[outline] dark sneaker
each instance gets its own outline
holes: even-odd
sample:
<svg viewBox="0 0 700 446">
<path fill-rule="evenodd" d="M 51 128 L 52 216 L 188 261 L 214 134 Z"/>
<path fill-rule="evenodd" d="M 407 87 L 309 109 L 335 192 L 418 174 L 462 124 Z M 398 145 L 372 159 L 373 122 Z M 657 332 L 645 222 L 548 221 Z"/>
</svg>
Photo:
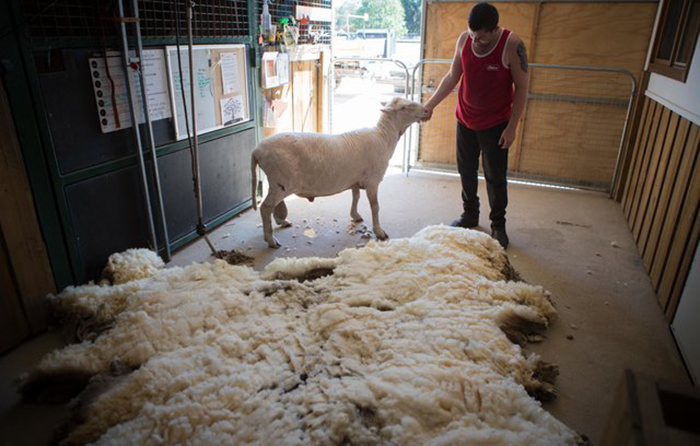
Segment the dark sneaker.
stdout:
<svg viewBox="0 0 700 446">
<path fill-rule="evenodd" d="M 498 227 L 496 228 L 492 228 L 491 236 L 498 241 L 501 246 L 505 249 L 509 246 L 509 239 L 507 235 L 506 231 L 504 227 Z"/>
<path fill-rule="evenodd" d="M 478 215 L 474 216 L 466 216 L 463 214 L 460 218 L 453 221 L 450 226 L 454 227 L 467 228 L 476 228 L 479 224 L 479 219 Z"/>
</svg>

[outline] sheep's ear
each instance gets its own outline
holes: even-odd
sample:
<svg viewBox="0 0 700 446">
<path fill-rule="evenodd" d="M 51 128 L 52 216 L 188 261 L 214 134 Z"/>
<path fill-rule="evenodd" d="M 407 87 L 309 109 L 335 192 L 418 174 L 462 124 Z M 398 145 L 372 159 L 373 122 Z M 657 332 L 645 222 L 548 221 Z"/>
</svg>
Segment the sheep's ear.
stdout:
<svg viewBox="0 0 700 446">
<path fill-rule="evenodd" d="M 382 106 L 382 107 L 386 108 L 387 104 L 387 102 L 385 101 L 380 101 L 380 103 Z"/>
</svg>

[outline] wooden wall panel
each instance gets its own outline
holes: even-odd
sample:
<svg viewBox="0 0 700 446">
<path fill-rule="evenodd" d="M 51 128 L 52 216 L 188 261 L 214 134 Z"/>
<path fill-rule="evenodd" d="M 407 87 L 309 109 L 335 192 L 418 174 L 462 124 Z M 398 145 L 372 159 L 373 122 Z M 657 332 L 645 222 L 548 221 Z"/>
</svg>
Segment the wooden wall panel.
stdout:
<svg viewBox="0 0 700 446">
<path fill-rule="evenodd" d="M 541 9 L 535 45 L 536 63 L 615 67 L 631 71 L 637 79 L 641 77 L 658 4 L 654 3 L 561 3 L 543 3 Z"/>
<path fill-rule="evenodd" d="M 647 104 L 634 149 L 630 172 L 622 203 L 627 219 L 661 305 L 670 321 L 676 310 L 700 236 L 700 127 L 692 123 L 655 101 L 647 99 Z"/>
<path fill-rule="evenodd" d="M 0 82 L 0 233 L 4 239 L 6 253 L 13 282 L 16 286 L 31 332 L 36 333 L 45 329 L 48 322 L 48 306 L 45 298 L 46 294 L 55 292 L 55 285 L 51 268 L 36 214 L 32 193 L 25 171 L 25 166 L 15 132 L 15 126 L 2 82 Z M 12 299 L 11 294 L 2 293 L 0 299 Z"/>
<path fill-rule="evenodd" d="M 317 120 L 318 114 L 318 100 L 317 90 L 318 74 L 315 60 L 291 63 L 294 67 L 292 75 L 293 77 L 293 86 L 294 131 L 299 132 L 316 132 L 318 128 L 318 124 Z"/>
<path fill-rule="evenodd" d="M 285 103 L 284 109 L 277 118 L 274 127 L 263 126 L 263 137 L 268 137 L 277 133 L 294 131 L 303 132 L 322 132 L 323 98 L 319 93 L 324 87 L 321 82 L 322 78 L 319 74 L 319 68 L 316 60 L 305 60 L 303 61 L 295 61 L 290 63 L 290 82 L 281 86 L 263 91 L 266 100 L 277 100 Z"/>
<path fill-rule="evenodd" d="M 638 164 L 641 160 L 640 142 L 645 141 L 648 134 L 651 121 L 648 116 L 654 113 L 656 103 L 645 97 L 645 101 L 640 120 L 640 124 L 638 127 L 638 134 L 636 140 L 637 146 L 633 148 L 630 163 L 630 168 L 625 185 L 625 191 L 631 191 L 636 183 L 639 169 Z M 627 193 L 623 193 L 621 204 L 626 218 L 628 218 L 631 207 L 631 194 Z"/>
<path fill-rule="evenodd" d="M 691 124 L 688 120 L 681 118 L 675 137 L 665 177 L 661 187 L 660 197 L 657 202 L 658 204 L 655 211 L 655 218 L 652 219 L 651 227 L 647 242 L 643 249 L 643 256 L 645 268 L 650 271 L 655 256 L 665 217 L 668 213 L 668 208 L 673 189 L 675 177 L 678 173 L 680 169 L 680 165 L 688 139 L 691 128 Z"/>
<path fill-rule="evenodd" d="M 421 124 L 419 151 L 419 158 L 423 163 L 432 164 L 456 164 L 456 120 L 455 115 L 456 99 L 456 95 L 449 96 L 434 110 L 432 119 L 425 123 Z M 430 95 L 425 95 L 424 102 L 430 99 Z"/>
<path fill-rule="evenodd" d="M 551 123 L 546 118 L 532 115 L 548 109 L 541 104 L 529 103 L 509 155 L 509 170 L 547 177 L 556 172 L 571 174 L 570 180 L 583 184 L 611 182 L 617 157 L 624 119 L 619 110 L 626 106 L 618 104 L 629 99 L 631 83 L 628 75 L 543 68 L 532 68 L 530 94 L 556 95 L 608 101 L 607 105 L 589 107 L 588 102 L 579 101 L 577 113 L 566 109 L 570 116 L 579 116 L 588 126 L 587 130 L 576 121 Z M 531 62 L 565 65 L 604 66 L 631 70 L 639 80 L 642 72 L 657 5 L 649 3 L 562 3 L 518 3 L 498 2 L 497 6 L 501 19 L 501 25 L 512 30 L 522 38 L 528 48 Z M 427 8 L 424 58 L 453 59 L 456 39 L 466 28 L 468 14 L 474 2 L 454 3 L 428 3 Z M 425 163 L 454 163 L 454 147 L 445 148 L 443 133 L 454 129 L 441 120 L 436 124 L 429 122 L 423 125 L 419 160 Z M 554 162 L 566 163 L 568 158 L 550 159 L 552 152 L 562 151 L 555 146 L 588 147 L 592 136 L 605 141 L 597 141 L 604 153 L 599 148 L 569 159 L 579 165 L 553 166 Z M 422 81 L 424 86 L 436 87 L 450 65 L 432 63 L 423 70 Z M 542 137 L 537 132 L 556 132 L 560 139 L 555 141 L 550 134 L 544 137 L 551 142 L 550 147 L 527 143 Z M 571 143 L 566 139 L 571 132 L 582 140 Z M 608 116 L 614 116 L 617 127 L 611 131 Z M 604 176 L 599 169 L 601 159 L 609 163 L 603 167 Z M 590 173 L 579 170 L 581 165 L 591 167 Z M 598 159 L 581 160 L 587 156 Z M 528 135 L 528 130 L 537 133 Z"/>
<path fill-rule="evenodd" d="M 467 22 L 469 11 L 475 3 L 429 3 L 427 9 L 425 40 L 425 51 L 423 59 L 453 59 L 456 41 L 460 33 L 467 30 Z M 538 7 L 536 3 L 497 3 L 499 13 L 500 25 L 514 32 L 522 38 L 529 49 L 533 33 L 532 29 L 535 21 L 535 14 Z"/>
<path fill-rule="evenodd" d="M 680 116 L 673 113 L 670 118 L 665 138 L 660 143 L 661 148 L 657 151 L 658 157 L 652 170 L 651 168 L 650 175 L 654 177 L 649 183 L 649 188 L 647 193 L 648 199 L 643 207 L 645 214 L 643 218 L 640 218 L 637 226 L 639 230 L 635 229 L 633 233 L 641 253 L 645 252 L 648 241 L 652 223 L 656 218 L 656 210 L 662 205 L 658 202 L 660 194 L 661 188 L 666 180 L 667 168 L 669 162 L 672 158 L 671 153 L 679 128 Z M 663 217 L 663 213 L 658 215 Z"/>
<path fill-rule="evenodd" d="M 561 178 L 574 178 L 593 183 L 606 183 L 612 178 L 619 142 L 619 134 L 614 130 L 624 122 L 626 108 L 619 106 L 615 107 L 601 104 L 583 104 L 571 102 L 531 101 L 529 105 L 529 116 L 525 123 L 520 164 L 520 171 L 526 173 Z"/>
<path fill-rule="evenodd" d="M 655 143 L 664 108 L 657 105 L 654 110 L 654 113 L 649 116 L 651 120 L 647 137 L 640 149 L 636 172 L 636 180 L 631 191 L 630 206 L 628 220 L 632 226 L 636 218 L 641 193 L 646 177 L 648 167 L 648 163 L 652 149 Z"/>
<path fill-rule="evenodd" d="M 650 141 L 647 152 L 642 164 L 642 168 L 640 175 L 641 180 L 639 183 L 636 195 L 633 204 L 631 218 L 630 222 L 635 241 L 638 241 L 638 236 L 646 213 L 650 189 L 655 179 L 655 175 L 661 151 L 665 141 L 671 113 L 669 109 L 664 108 L 661 114 L 661 118 L 656 129 L 656 135 L 653 143 Z"/>
<path fill-rule="evenodd" d="M 669 202 L 668 208 L 661 232 L 657 249 L 651 264 L 650 275 L 654 288 L 658 289 L 662 277 L 665 271 L 669 252 L 672 241 L 675 236 L 678 219 L 688 183 L 694 168 L 697 152 L 692 147 L 692 141 L 697 140 L 697 127 L 693 126 L 691 133 L 684 148 L 680 166 L 673 179 L 673 187 Z M 665 305 L 667 298 L 660 296 Z"/>
<path fill-rule="evenodd" d="M 0 232 L 0 353 L 1 353 L 15 346 L 31 334 L 27 319 L 21 307 L 20 300 L 21 299 L 14 282 L 9 260 L 2 234 Z"/>
</svg>

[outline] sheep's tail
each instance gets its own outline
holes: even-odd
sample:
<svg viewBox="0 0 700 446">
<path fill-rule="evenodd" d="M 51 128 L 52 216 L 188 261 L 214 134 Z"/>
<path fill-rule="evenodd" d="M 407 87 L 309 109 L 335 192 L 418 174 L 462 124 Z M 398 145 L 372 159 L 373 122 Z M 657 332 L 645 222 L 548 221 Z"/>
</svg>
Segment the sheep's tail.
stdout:
<svg viewBox="0 0 700 446">
<path fill-rule="evenodd" d="M 252 189 L 252 206 L 254 210 L 257 210 L 257 168 L 258 162 L 255 156 L 255 152 L 251 155 L 251 159 Z"/>
</svg>

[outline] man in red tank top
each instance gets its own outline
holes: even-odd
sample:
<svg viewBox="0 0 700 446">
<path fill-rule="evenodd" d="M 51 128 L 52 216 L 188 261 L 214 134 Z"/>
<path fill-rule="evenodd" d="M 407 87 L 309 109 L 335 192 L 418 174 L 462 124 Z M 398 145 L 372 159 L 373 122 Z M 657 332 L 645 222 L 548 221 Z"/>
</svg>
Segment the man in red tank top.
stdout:
<svg viewBox="0 0 700 446">
<path fill-rule="evenodd" d="M 457 122 L 457 164 L 462 184 L 463 214 L 451 225 L 467 228 L 477 227 L 479 223 L 478 173 L 479 157 L 483 152 L 483 167 L 489 201 L 492 235 L 505 249 L 509 242 L 505 227 L 506 223 L 508 150 L 515 138 L 517 126 L 525 107 L 529 81 L 527 56 L 524 43 L 517 35 L 498 26 L 498 12 L 494 6 L 487 3 L 478 3 L 471 9 L 468 20 L 469 30 L 461 33 L 457 41 L 455 54 L 450 70 L 443 78 L 434 94 L 425 105 L 429 112 L 429 120 L 435 107 L 459 85 L 456 114 Z"/>
</svg>

